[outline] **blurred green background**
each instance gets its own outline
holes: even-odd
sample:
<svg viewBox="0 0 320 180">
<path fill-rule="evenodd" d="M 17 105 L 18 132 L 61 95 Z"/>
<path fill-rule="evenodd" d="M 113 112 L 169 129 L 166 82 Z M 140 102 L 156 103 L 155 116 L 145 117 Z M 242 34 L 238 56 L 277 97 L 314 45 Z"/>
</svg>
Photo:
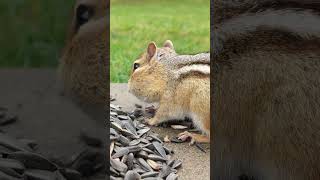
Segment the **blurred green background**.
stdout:
<svg viewBox="0 0 320 180">
<path fill-rule="evenodd" d="M 75 0 L 0 0 L 0 20 L 1 24 L 0 29 L 0 67 L 55 67 L 58 63 L 59 56 L 64 44 L 67 29 L 67 25 L 69 22 L 72 9 Z"/>
<path fill-rule="evenodd" d="M 173 41 L 176 51 L 180 54 L 191 54 L 205 51 L 209 51 L 210 45 L 210 0 L 111 0 L 110 35 L 110 45 L 111 82 L 127 82 L 129 76 L 132 63 L 138 55 L 145 51 L 147 44 L 151 41 L 155 41 L 159 47 L 165 40 L 169 39 Z"/>
<path fill-rule="evenodd" d="M 138 55 L 143 52 L 150 41 L 154 41 L 160 46 L 167 38 L 172 40 L 178 53 L 183 54 L 190 54 L 209 50 L 210 33 L 209 0 L 120 0 L 111 0 L 111 20 L 110 24 L 111 50 L 111 82 L 127 82 L 131 68 L 131 64 Z M 70 20 L 72 8 L 75 0 L 1 0 L 0 3 L 0 21 L 2 22 L 0 30 L 0 67 L 56 67 L 62 49 L 64 45 L 66 33 Z"/>
</svg>

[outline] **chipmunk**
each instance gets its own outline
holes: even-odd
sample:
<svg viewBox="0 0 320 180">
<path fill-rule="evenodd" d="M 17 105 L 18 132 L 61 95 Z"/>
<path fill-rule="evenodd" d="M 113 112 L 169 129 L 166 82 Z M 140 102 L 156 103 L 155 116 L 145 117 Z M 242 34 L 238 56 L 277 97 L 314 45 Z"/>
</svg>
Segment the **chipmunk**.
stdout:
<svg viewBox="0 0 320 180">
<path fill-rule="evenodd" d="M 213 12 L 212 37 L 211 46 L 213 74 L 211 73 L 212 83 L 212 104 L 214 148 L 212 152 L 213 161 L 211 165 L 213 169 L 212 177 L 216 180 L 240 180 L 244 179 L 261 180 L 271 180 L 275 179 L 288 180 L 311 180 L 320 178 L 320 77 L 320 2 L 312 1 L 283 0 L 277 1 L 273 0 L 257 1 L 253 0 L 235 1 L 214 0 Z"/>
<path fill-rule="evenodd" d="M 186 56 L 177 55 L 174 51 L 173 45 L 171 41 L 167 40 L 162 48 L 157 48 L 156 44 L 152 41 L 148 46 L 146 52 L 141 55 L 138 59 L 134 61 L 130 78 L 128 82 L 129 90 L 130 92 L 139 98 L 147 102 L 159 102 L 159 107 L 154 117 L 148 121 L 148 125 L 154 125 L 174 119 L 183 119 L 187 117 L 191 118 L 195 124 L 201 129 L 204 134 L 197 134 L 188 132 L 184 132 L 178 135 L 184 138 L 191 137 L 191 143 L 198 142 L 202 142 L 206 143 L 210 142 L 210 86 L 209 77 L 210 73 L 209 60 L 207 60 L 207 64 L 204 63 L 204 55 L 194 56 L 197 58 L 186 58 Z M 206 59 L 210 58 L 207 52 Z"/>
<path fill-rule="evenodd" d="M 65 47 L 63 51 L 58 70 L 58 74 L 62 83 L 63 91 L 81 103 L 92 104 L 101 104 L 103 105 L 107 103 L 109 96 L 107 89 L 108 76 L 107 69 L 107 61 L 109 56 L 108 52 L 109 46 L 108 40 L 109 36 L 107 12 L 108 8 L 108 0 L 77 0 L 75 6 L 71 24 Z"/>
</svg>

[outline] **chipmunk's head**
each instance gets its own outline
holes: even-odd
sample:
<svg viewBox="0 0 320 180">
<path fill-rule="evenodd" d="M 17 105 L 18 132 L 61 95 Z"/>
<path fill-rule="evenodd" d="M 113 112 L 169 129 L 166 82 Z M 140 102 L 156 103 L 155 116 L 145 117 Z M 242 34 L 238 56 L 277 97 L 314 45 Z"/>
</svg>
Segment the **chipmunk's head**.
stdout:
<svg viewBox="0 0 320 180">
<path fill-rule="evenodd" d="M 65 93 L 84 103 L 105 104 L 109 96 L 107 92 L 107 63 L 108 55 L 107 53 L 109 48 L 108 41 L 109 32 L 108 27 L 107 8 L 108 10 L 108 1 L 104 0 L 77 0 L 74 6 L 72 20 L 70 24 L 69 32 L 64 50 L 60 59 L 59 70 L 59 74 L 63 87 Z"/>
<path fill-rule="evenodd" d="M 168 78 L 167 76 L 167 72 L 164 66 L 160 61 L 164 58 L 168 58 L 176 55 L 172 42 L 168 39 L 161 48 L 157 48 L 156 44 L 153 42 L 149 43 L 148 47 L 146 52 L 141 55 L 138 59 L 134 61 L 131 72 L 131 75 L 128 83 L 129 91 L 140 99 L 147 102 L 155 102 L 159 101 L 167 85 Z"/>
</svg>

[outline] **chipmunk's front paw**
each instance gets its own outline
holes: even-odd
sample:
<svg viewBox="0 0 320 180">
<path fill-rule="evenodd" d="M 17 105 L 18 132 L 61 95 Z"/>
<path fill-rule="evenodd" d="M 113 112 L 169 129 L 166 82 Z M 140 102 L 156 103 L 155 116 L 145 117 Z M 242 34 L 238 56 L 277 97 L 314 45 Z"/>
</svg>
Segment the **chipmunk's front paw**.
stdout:
<svg viewBox="0 0 320 180">
<path fill-rule="evenodd" d="M 156 118 L 150 118 L 147 122 L 147 124 L 153 126 L 159 124 L 158 119 Z"/>
</svg>

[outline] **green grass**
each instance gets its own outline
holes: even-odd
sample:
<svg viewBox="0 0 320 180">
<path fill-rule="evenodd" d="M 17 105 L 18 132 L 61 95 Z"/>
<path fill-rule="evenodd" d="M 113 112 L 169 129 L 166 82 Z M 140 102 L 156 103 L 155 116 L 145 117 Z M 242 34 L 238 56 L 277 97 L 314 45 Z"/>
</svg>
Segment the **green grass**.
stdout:
<svg viewBox="0 0 320 180">
<path fill-rule="evenodd" d="M 160 0 L 156 1 L 144 0 L 137 1 L 121 0 L 112 0 L 111 3 L 110 41 L 111 47 L 110 51 L 111 77 L 111 82 L 127 82 L 132 64 L 136 57 L 146 49 L 147 44 L 151 41 L 155 41 L 160 46 L 167 39 L 173 40 L 176 51 L 180 54 L 191 54 L 205 51 L 209 51 L 210 45 L 210 0 Z"/>
<path fill-rule="evenodd" d="M 54 67 L 57 65 L 61 50 L 63 48 L 67 27 L 71 13 L 74 0 L 0 0 L 0 19 L 1 23 L 0 34 L 0 67 Z"/>
</svg>

